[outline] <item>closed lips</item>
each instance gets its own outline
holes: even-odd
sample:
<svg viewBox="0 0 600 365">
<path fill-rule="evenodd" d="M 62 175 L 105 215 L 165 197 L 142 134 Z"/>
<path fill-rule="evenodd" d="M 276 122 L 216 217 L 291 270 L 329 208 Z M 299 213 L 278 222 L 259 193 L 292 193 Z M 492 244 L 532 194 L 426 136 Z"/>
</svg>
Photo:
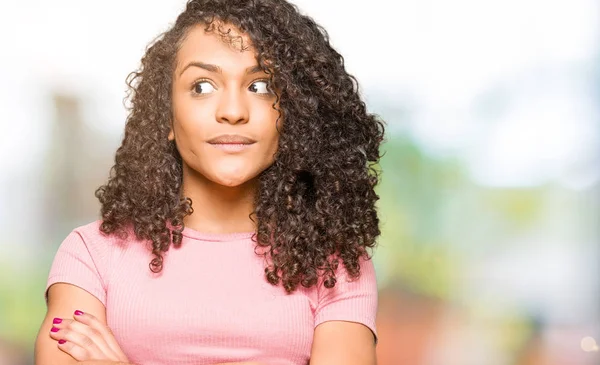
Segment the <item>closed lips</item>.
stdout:
<svg viewBox="0 0 600 365">
<path fill-rule="evenodd" d="M 244 136 L 236 135 L 224 135 L 208 140 L 207 142 L 211 144 L 240 144 L 247 145 L 255 143 L 256 141 L 250 138 Z"/>
</svg>

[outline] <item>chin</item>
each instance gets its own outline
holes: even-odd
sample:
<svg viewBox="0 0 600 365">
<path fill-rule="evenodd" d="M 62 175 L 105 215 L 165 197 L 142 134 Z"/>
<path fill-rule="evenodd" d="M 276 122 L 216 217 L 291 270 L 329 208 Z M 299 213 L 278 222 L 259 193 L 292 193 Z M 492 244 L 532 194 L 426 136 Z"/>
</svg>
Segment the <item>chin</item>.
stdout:
<svg viewBox="0 0 600 365">
<path fill-rule="evenodd" d="M 244 184 L 247 180 L 235 179 L 230 179 L 226 180 L 219 180 L 215 182 L 218 183 L 220 185 L 228 187 L 237 187 Z"/>
<path fill-rule="evenodd" d="M 220 185 L 228 187 L 237 187 L 242 185 L 253 179 L 254 176 L 250 175 L 246 175 L 240 176 L 241 175 L 234 176 L 230 176 L 222 175 L 214 178 L 213 181 L 214 182 Z"/>
</svg>

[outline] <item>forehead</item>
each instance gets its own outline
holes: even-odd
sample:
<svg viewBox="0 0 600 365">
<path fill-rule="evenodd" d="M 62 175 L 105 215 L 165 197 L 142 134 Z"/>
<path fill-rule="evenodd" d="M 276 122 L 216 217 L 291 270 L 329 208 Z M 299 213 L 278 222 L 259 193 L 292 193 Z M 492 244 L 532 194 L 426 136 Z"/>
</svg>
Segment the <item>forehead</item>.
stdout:
<svg viewBox="0 0 600 365">
<path fill-rule="evenodd" d="M 190 29 L 181 44 L 177 53 L 177 69 L 180 69 L 190 62 L 199 61 L 217 65 L 224 69 L 229 68 L 238 68 L 243 69 L 256 64 L 256 58 L 255 51 L 247 34 L 242 33 L 233 26 L 221 23 L 214 23 L 206 32 L 206 25 L 202 24 L 196 25 Z"/>
</svg>

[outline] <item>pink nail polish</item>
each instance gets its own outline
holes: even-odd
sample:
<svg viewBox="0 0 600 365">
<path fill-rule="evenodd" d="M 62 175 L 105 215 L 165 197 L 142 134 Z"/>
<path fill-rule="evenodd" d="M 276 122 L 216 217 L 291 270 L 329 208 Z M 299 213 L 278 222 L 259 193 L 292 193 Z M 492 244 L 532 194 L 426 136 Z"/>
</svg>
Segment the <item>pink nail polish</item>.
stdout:
<svg viewBox="0 0 600 365">
<path fill-rule="evenodd" d="M 66 340 L 62 339 L 61 338 L 58 342 L 59 344 L 63 344 L 66 343 Z"/>
<path fill-rule="evenodd" d="M 58 329 L 60 328 L 52 327 L 51 332 L 57 332 L 60 330 Z"/>
<path fill-rule="evenodd" d="M 60 324 L 62 321 L 62 319 L 60 318 L 54 318 L 53 320 L 53 324 Z"/>
<path fill-rule="evenodd" d="M 76 315 L 82 315 L 85 313 L 81 312 L 83 311 L 77 310 L 73 313 Z"/>
</svg>

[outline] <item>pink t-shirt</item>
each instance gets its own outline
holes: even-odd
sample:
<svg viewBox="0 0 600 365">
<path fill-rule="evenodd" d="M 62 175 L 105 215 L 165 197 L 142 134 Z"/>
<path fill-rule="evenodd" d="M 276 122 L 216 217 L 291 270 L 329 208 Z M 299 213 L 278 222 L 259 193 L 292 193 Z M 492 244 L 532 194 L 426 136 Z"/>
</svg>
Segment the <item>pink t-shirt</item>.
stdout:
<svg viewBox="0 0 600 365">
<path fill-rule="evenodd" d="M 100 220 L 72 231 L 58 249 L 49 276 L 47 287 L 58 282 L 73 284 L 96 296 L 105 306 L 108 323 L 121 347 L 131 362 L 142 365 L 196 365 L 240 361 L 257 361 L 269 364 L 307 364 L 309 360 L 314 330 L 317 325 L 325 321 L 340 320 L 362 323 L 376 333 L 377 285 L 372 261 L 362 261 L 360 279 L 349 282 L 342 264 L 338 270 L 336 287 L 327 290 L 322 285 L 308 289 L 301 287 L 292 294 L 286 294 L 282 286 L 271 286 L 264 277 L 264 259 L 254 253 L 255 244 L 251 239 L 252 233 L 208 234 L 184 228 L 182 245 L 178 248 L 171 247 L 164 257 L 163 271 L 158 274 L 151 273 L 148 265 L 153 257 L 146 242 L 136 240 L 132 234 L 125 242 L 112 235 L 107 237 L 99 231 Z"/>
</svg>

